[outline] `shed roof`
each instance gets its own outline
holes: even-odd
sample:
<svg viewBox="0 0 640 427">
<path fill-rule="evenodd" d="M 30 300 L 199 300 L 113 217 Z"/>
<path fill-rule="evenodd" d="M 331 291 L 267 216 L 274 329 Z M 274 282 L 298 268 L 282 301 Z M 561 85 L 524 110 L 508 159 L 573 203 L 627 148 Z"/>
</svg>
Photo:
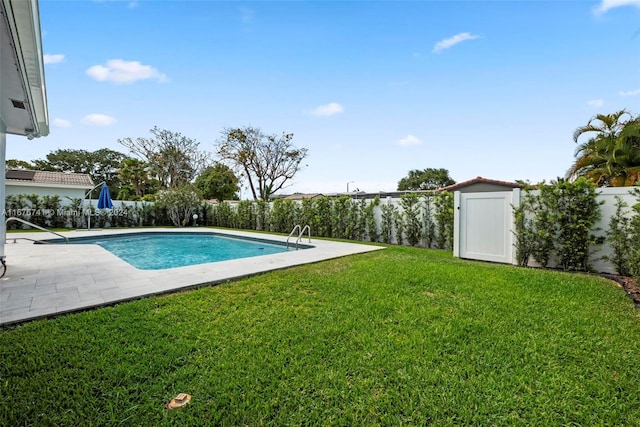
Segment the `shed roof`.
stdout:
<svg viewBox="0 0 640 427">
<path fill-rule="evenodd" d="M 521 188 L 525 185 L 515 182 L 504 181 L 489 179 L 478 176 L 478 177 L 468 180 L 440 188 L 436 191 L 455 191 L 468 186 L 476 184 L 488 184 L 506 187 L 511 188 Z"/>
</svg>

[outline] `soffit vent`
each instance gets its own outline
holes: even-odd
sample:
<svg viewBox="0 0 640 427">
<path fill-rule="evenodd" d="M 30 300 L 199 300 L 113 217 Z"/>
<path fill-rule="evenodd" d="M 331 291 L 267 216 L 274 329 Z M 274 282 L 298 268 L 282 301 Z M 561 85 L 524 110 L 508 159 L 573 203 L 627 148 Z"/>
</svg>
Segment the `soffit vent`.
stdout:
<svg viewBox="0 0 640 427">
<path fill-rule="evenodd" d="M 26 109 L 26 105 L 24 101 L 22 101 L 11 99 L 11 102 L 14 108 L 22 109 Z"/>
</svg>

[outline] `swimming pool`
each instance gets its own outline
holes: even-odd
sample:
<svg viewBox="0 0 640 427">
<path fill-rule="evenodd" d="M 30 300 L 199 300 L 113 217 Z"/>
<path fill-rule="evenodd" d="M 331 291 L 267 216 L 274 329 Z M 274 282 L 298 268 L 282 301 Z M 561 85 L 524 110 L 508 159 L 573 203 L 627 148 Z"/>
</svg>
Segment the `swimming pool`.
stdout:
<svg viewBox="0 0 640 427">
<path fill-rule="evenodd" d="M 267 240 L 247 239 L 224 236 L 213 233 L 153 232 L 75 238 L 69 239 L 69 244 L 97 244 L 138 269 L 145 270 L 156 270 L 244 258 L 280 253 L 293 249 L 281 243 Z"/>
</svg>

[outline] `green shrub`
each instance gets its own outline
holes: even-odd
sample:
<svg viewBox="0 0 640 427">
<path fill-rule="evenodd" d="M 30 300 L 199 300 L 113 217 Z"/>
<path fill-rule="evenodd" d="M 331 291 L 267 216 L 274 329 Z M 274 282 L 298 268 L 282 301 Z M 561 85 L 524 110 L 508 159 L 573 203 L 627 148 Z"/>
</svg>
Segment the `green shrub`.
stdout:
<svg viewBox="0 0 640 427">
<path fill-rule="evenodd" d="M 332 230 L 332 237 L 345 239 L 349 238 L 349 214 L 351 202 L 351 198 L 348 196 L 340 196 L 340 197 L 333 199 L 333 207 L 331 216 Z"/>
<path fill-rule="evenodd" d="M 285 233 L 289 233 L 295 227 L 296 213 L 295 204 L 292 200 L 276 199 L 272 205 L 270 221 L 270 230 L 274 232 Z"/>
<path fill-rule="evenodd" d="M 629 213 L 628 205 L 621 197 L 615 196 L 616 204 L 615 202 L 616 210 L 614 214 L 610 219 L 607 240 L 609 241 L 612 252 L 612 256 L 604 256 L 603 259 L 612 263 L 615 267 L 618 274 L 628 276 L 630 273 L 629 265 L 632 252 L 632 247 L 633 241 L 632 237 L 631 220 Z"/>
<path fill-rule="evenodd" d="M 560 266 L 565 270 L 591 271 L 590 257 L 597 244 L 602 243 L 602 239 L 593 234 L 595 224 L 601 217 L 600 204 L 597 200 L 597 195 L 594 184 L 582 177 L 572 182 L 562 180 L 557 183 L 559 198 L 557 202 L 558 210 L 557 214 L 558 246 L 557 253 Z"/>
<path fill-rule="evenodd" d="M 317 230 L 313 229 L 312 225 L 314 217 L 314 207 L 313 200 L 309 198 L 303 198 L 301 202 L 299 213 L 299 222 L 302 227 L 309 225 L 312 234 L 317 234 Z"/>
<path fill-rule="evenodd" d="M 395 236 L 396 244 L 400 245 L 404 245 L 404 236 L 405 238 L 404 231 L 405 228 L 404 223 L 404 218 L 402 213 L 398 210 L 393 210 L 393 225 L 395 232 Z"/>
<path fill-rule="evenodd" d="M 424 197 L 423 201 L 422 222 L 422 234 L 425 241 L 425 248 L 432 248 L 436 238 L 436 224 L 434 220 L 434 209 L 433 196 L 429 195 Z"/>
<path fill-rule="evenodd" d="M 595 245 L 603 240 L 593 234 L 595 224 L 601 217 L 595 186 L 584 178 L 579 178 L 573 182 L 560 180 L 547 184 L 543 183 L 539 185 L 539 194 L 533 195 L 530 188 L 526 188 L 519 207 L 514 210 L 516 226 L 516 240 L 517 260 L 520 265 L 527 265 L 530 254 L 543 267 L 547 267 L 554 257 L 560 267 L 566 270 L 591 271 L 589 260 Z"/>
<path fill-rule="evenodd" d="M 262 200 L 256 201 L 256 209 L 255 207 L 256 215 L 256 230 L 268 230 L 268 226 L 270 219 L 270 213 L 271 211 L 268 202 Z"/>
<path fill-rule="evenodd" d="M 159 191 L 156 195 L 156 200 L 155 204 L 157 208 L 165 210 L 173 225 L 177 227 L 183 227 L 189 225 L 192 220 L 192 215 L 200 203 L 200 197 L 196 190 L 190 185 L 184 185 L 179 187 Z"/>
<path fill-rule="evenodd" d="M 254 212 L 254 202 L 247 200 L 243 200 L 238 203 L 236 208 L 237 220 L 237 227 L 241 229 L 256 230 L 256 216 Z"/>
<path fill-rule="evenodd" d="M 636 281 L 640 283 L 640 190 L 634 188 L 634 194 L 636 195 L 638 203 L 637 203 L 632 207 L 634 214 L 630 221 L 630 250 L 628 260 L 629 273 L 634 277 Z"/>
<path fill-rule="evenodd" d="M 401 204 L 403 208 L 404 228 L 406 239 L 410 246 L 416 246 L 420 241 L 422 237 L 422 225 L 420 217 L 420 205 L 418 196 L 414 193 L 410 193 L 401 195 Z"/>
<path fill-rule="evenodd" d="M 220 227 L 235 227 L 235 212 L 227 201 L 219 202 L 215 207 L 214 212 L 214 220 L 212 225 Z"/>
<path fill-rule="evenodd" d="M 333 204 L 330 198 L 323 196 L 318 198 L 314 199 L 314 218 L 312 224 L 310 224 L 312 230 L 316 230 L 317 235 L 321 237 L 330 237 L 333 235 L 332 224 L 332 216 Z"/>
<path fill-rule="evenodd" d="M 378 227 L 375 215 L 375 210 L 380 204 L 380 200 L 379 196 L 375 196 L 375 198 L 367 204 L 362 215 L 364 221 L 365 229 L 365 234 L 370 242 L 374 242 L 378 241 L 379 235 Z"/>
<path fill-rule="evenodd" d="M 396 211 L 396 207 L 392 204 L 388 203 L 381 204 L 381 236 L 382 242 L 389 244 L 392 242 L 394 227 L 394 219 Z"/>
<path fill-rule="evenodd" d="M 436 246 L 440 249 L 447 249 L 451 250 L 453 246 L 454 218 L 454 198 L 453 193 L 447 191 L 443 191 L 434 195 L 434 200 L 436 231 Z"/>
</svg>

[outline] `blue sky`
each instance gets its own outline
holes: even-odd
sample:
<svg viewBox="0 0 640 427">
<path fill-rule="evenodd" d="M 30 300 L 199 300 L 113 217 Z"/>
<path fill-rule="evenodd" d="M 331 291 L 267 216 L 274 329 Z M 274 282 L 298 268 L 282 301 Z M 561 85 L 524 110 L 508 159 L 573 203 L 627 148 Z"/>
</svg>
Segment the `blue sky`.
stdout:
<svg viewBox="0 0 640 427">
<path fill-rule="evenodd" d="M 309 148 L 308 165 L 285 192 L 338 192 L 357 189 L 369 192 L 396 190 L 397 183 L 410 169 L 446 168 L 457 182 L 480 176 L 491 179 L 540 181 L 562 177 L 574 158 L 573 131 L 596 114 L 625 109 L 640 115 L 640 0 L 564 1 L 288 1 L 284 2 L 186 1 L 39 1 L 51 132 L 48 137 L 32 140 L 9 135 L 7 147 L 7 159 L 36 160 L 57 149 L 113 149 L 126 153 L 118 138 L 150 137 L 153 126 L 177 132 L 199 141 L 202 149 L 213 151 L 215 141 L 225 127 L 256 126 L 268 133 L 292 132 L 296 146 Z"/>
</svg>

